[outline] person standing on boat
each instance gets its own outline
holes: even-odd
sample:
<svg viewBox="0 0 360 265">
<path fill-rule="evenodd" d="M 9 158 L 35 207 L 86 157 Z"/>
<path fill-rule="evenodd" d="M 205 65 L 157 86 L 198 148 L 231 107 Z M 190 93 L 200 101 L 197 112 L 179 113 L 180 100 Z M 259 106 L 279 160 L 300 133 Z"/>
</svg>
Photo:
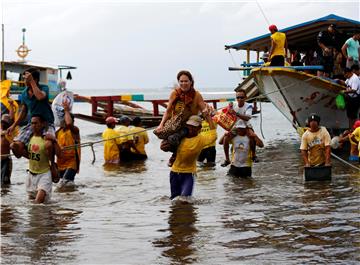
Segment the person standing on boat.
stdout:
<svg viewBox="0 0 360 265">
<path fill-rule="evenodd" d="M 334 49 L 336 49 L 340 50 L 338 37 L 336 33 L 336 25 L 334 24 L 330 24 L 327 29 L 327 30 L 319 32 L 317 38 L 318 46 L 320 47 L 320 51 L 318 52 L 318 56 L 320 60 L 320 64 L 323 65 L 324 69 L 324 73 L 326 77 L 331 77 L 331 73 L 333 72 L 334 64 Z M 321 72 L 323 71 L 319 71 L 319 75 Z"/>
<path fill-rule="evenodd" d="M 57 158 L 57 163 L 61 179 L 58 187 L 69 186 L 74 185 L 74 179 L 76 174 L 79 173 L 80 164 L 81 152 L 80 146 L 75 146 L 80 144 L 80 137 L 79 128 L 74 125 L 74 115 L 70 111 L 70 104 L 68 101 L 64 101 L 62 105 L 64 113 L 64 119 L 61 123 L 61 127 L 56 131 L 56 137 L 59 145 L 62 149 L 62 156 Z M 69 146 L 73 148 L 64 150 L 64 148 Z"/>
<path fill-rule="evenodd" d="M 41 115 L 45 121 L 42 134 L 45 140 L 46 152 L 50 162 L 50 169 L 54 180 L 58 179 L 58 173 L 56 165 L 54 161 L 55 157 L 54 146 L 54 141 L 56 141 L 55 135 L 54 118 L 49 102 L 49 90 L 48 86 L 40 84 L 40 71 L 35 68 L 31 68 L 24 72 L 24 79 L 26 86 L 25 90 L 21 93 L 21 104 L 22 108 L 18 117 L 12 125 L 8 128 L 8 133 L 11 134 L 20 123 L 22 121 L 26 118 L 28 113 L 30 114 L 30 118 L 35 115 Z M 33 131 L 30 121 L 26 126 L 21 129 L 20 134 L 16 137 L 11 145 L 11 149 L 16 157 L 19 158 L 26 155 L 27 146 L 33 133 Z"/>
<path fill-rule="evenodd" d="M 176 159 L 170 171 L 170 181 L 171 195 L 170 199 L 173 199 L 178 196 L 191 196 L 193 191 L 194 179 L 197 170 L 196 163 L 198 157 L 202 149 L 206 146 L 211 144 L 217 137 L 215 124 L 209 114 L 206 114 L 205 117 L 210 127 L 210 131 L 208 136 L 200 135 L 202 121 L 201 117 L 197 115 L 193 115 L 187 120 L 186 125 L 188 132 L 187 136 L 181 140 L 181 142 L 176 151 Z"/>
<path fill-rule="evenodd" d="M 347 79 L 346 78 L 345 84 L 347 87 L 346 91 L 344 91 L 345 95 L 347 116 L 349 120 L 349 129 L 353 127 L 354 122 L 359 118 L 360 98 L 360 80 L 353 70 L 346 68 L 344 72 L 344 74 Z M 356 68 L 356 65 L 353 65 L 352 68 Z"/>
<path fill-rule="evenodd" d="M 256 148 L 254 146 L 263 147 L 264 145 L 260 138 L 255 135 L 249 136 L 246 123 L 241 120 L 235 125 L 236 135 L 231 141 L 232 147 L 233 145 L 232 151 L 233 149 L 231 164 L 228 174 L 233 176 L 240 177 L 251 177 L 252 173 L 252 150 Z"/>
<path fill-rule="evenodd" d="M 26 190 L 28 194 L 30 199 L 35 199 L 35 203 L 42 203 L 50 200 L 52 192 L 52 182 L 53 182 L 51 174 L 48 153 L 46 143 L 46 141 L 43 136 L 43 131 L 47 123 L 45 119 L 39 114 L 33 114 L 31 120 L 31 125 L 33 134 L 29 141 L 27 153 L 25 155 L 29 160 L 29 166 L 28 173 L 26 181 Z M 60 156 L 61 150 L 54 136 L 54 150 L 58 156 Z"/>
<path fill-rule="evenodd" d="M 270 62 L 270 66 L 284 66 L 285 64 L 285 59 L 287 59 L 287 51 L 288 47 L 287 43 L 286 34 L 278 31 L 276 25 L 271 25 L 269 26 L 269 30 L 271 33 L 271 47 L 269 53 Z"/>
<path fill-rule="evenodd" d="M 119 164 L 120 160 L 120 146 L 122 142 L 119 133 L 117 133 L 114 129 L 117 122 L 116 118 L 111 116 L 106 118 L 105 122 L 107 127 L 103 133 L 102 132 L 102 137 L 104 141 L 104 160 L 105 164 Z"/>
<path fill-rule="evenodd" d="M 183 70 L 177 74 L 177 80 L 180 86 L 173 90 L 170 96 L 167 108 L 158 127 L 153 131 L 160 139 L 164 139 L 161 146 L 171 146 L 171 151 L 176 151 L 176 147 L 168 143 L 168 135 L 173 136 L 170 142 L 175 143 L 179 143 L 182 138 L 187 134 L 186 128 L 184 128 L 185 123 L 191 115 L 197 115 L 201 112 L 207 115 L 208 111 L 207 105 L 204 101 L 202 96 L 199 91 L 195 90 L 194 85 L 194 80 L 192 75 L 189 71 Z M 167 123 L 167 121 L 172 122 L 174 117 L 178 117 L 179 125 L 176 131 L 172 131 L 172 129 L 168 130 L 171 125 Z M 173 154 L 169 161 L 168 165 L 171 166 L 175 160 L 175 156 Z"/>
<path fill-rule="evenodd" d="M 320 122 L 320 117 L 316 114 L 311 114 L 308 118 L 309 129 L 302 135 L 300 148 L 304 163 L 305 167 L 322 166 L 330 166 L 331 162 L 330 160 L 331 152 L 331 138 L 329 133 L 325 127 L 319 126 Z"/>
<path fill-rule="evenodd" d="M 355 34 L 345 42 L 341 49 L 341 50 L 343 54 L 346 59 L 346 67 L 349 68 L 350 68 L 355 64 L 359 65 L 359 50 L 360 48 L 359 43 L 360 37 L 360 33 L 356 33 L 358 34 Z"/>
</svg>

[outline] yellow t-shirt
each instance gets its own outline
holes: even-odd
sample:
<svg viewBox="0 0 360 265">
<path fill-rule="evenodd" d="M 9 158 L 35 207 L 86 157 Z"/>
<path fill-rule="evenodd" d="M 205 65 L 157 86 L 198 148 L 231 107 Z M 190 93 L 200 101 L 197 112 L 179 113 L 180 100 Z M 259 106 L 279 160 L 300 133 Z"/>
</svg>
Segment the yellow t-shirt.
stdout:
<svg viewBox="0 0 360 265">
<path fill-rule="evenodd" d="M 275 32 L 275 33 L 271 35 L 271 38 L 274 42 L 275 43 L 273 51 L 271 55 L 271 59 L 272 58 L 275 56 L 280 55 L 285 56 L 285 47 L 284 49 L 286 37 L 285 33 L 279 32 Z"/>
<path fill-rule="evenodd" d="M 33 173 L 41 174 L 46 172 L 49 171 L 50 167 L 49 163 L 49 159 L 47 155 L 45 145 L 45 140 L 41 137 L 43 136 L 32 136 L 30 140 L 28 145 L 29 161 L 29 170 Z"/>
<path fill-rule="evenodd" d="M 300 149 L 308 152 L 308 159 L 311 166 L 314 166 L 319 165 L 325 163 L 325 147 L 330 145 L 331 141 L 331 138 L 328 132 L 325 127 L 320 127 L 320 129 L 316 132 L 310 132 L 310 130 L 307 130 L 302 136 Z"/>
<path fill-rule="evenodd" d="M 210 128 L 209 123 L 205 120 L 203 120 L 202 123 L 202 127 L 200 133 L 200 135 L 202 135 L 206 137 L 209 137 L 211 129 L 210 131 Z M 216 139 L 214 139 L 214 141 L 208 145 L 206 145 L 203 149 L 211 147 L 216 145 Z M 217 127 L 217 124 L 214 125 Z"/>
<path fill-rule="evenodd" d="M 356 128 L 351 134 L 351 136 L 353 135 L 358 142 L 358 148 L 359 152 L 358 155 L 360 158 L 360 127 Z"/>
<path fill-rule="evenodd" d="M 78 152 L 78 156 L 80 160 L 80 147 L 76 147 L 76 151 L 75 148 L 65 150 L 62 152 L 62 156 L 57 158 L 57 163 L 59 170 L 64 170 L 68 168 L 75 169 L 73 170 L 78 170 L 78 168 L 76 160 L 76 153 L 74 152 Z M 60 147 L 71 146 L 75 145 L 75 141 L 72 134 L 70 129 L 68 129 L 64 130 L 62 127 L 57 133 L 57 140 Z"/>
<path fill-rule="evenodd" d="M 146 155 L 145 148 L 145 143 L 146 145 L 149 141 L 148 135 L 146 130 L 144 128 L 140 127 L 132 127 L 130 130 L 131 133 L 134 133 L 133 138 L 134 138 L 134 142 L 137 149 L 141 154 Z M 131 151 L 135 153 L 135 150 L 131 149 Z"/>
<path fill-rule="evenodd" d="M 204 146 L 208 145 L 215 141 L 217 137 L 216 130 L 210 130 L 209 135 L 206 137 L 200 134 L 195 137 L 189 138 L 184 138 L 178 147 L 176 155 L 176 159 L 173 165 L 171 171 L 179 173 L 196 173 L 196 161 Z"/>
<path fill-rule="evenodd" d="M 114 130 L 116 132 L 120 135 L 126 135 L 128 136 L 120 137 L 122 143 L 123 142 L 130 141 L 134 139 L 132 134 L 131 133 L 131 128 L 123 125 L 121 125 L 117 126 Z"/>
<path fill-rule="evenodd" d="M 105 163 L 118 163 L 120 160 L 120 154 L 118 146 L 122 143 L 121 138 L 115 138 L 119 136 L 119 135 L 115 130 L 110 128 L 106 128 L 102 135 L 102 138 L 107 141 L 104 141 L 104 157 Z M 107 140 L 112 138 L 116 139 L 108 140 Z"/>
</svg>

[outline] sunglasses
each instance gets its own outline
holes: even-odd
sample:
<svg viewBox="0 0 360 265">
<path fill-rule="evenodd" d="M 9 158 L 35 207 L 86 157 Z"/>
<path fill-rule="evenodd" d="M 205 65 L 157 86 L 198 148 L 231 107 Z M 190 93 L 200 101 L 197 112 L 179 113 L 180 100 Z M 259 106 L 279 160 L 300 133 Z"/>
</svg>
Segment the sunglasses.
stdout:
<svg viewBox="0 0 360 265">
<path fill-rule="evenodd" d="M 236 99 L 245 99 L 245 96 L 236 96 Z"/>
</svg>

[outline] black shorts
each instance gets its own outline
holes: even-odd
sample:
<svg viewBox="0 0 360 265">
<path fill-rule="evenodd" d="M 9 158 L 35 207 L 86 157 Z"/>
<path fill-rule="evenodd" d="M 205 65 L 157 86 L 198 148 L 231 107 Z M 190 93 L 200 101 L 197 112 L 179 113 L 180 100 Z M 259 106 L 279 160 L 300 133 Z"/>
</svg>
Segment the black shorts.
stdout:
<svg viewBox="0 0 360 265">
<path fill-rule="evenodd" d="M 347 117 L 353 119 L 357 119 L 359 116 L 360 100 L 360 96 L 355 97 L 351 97 L 347 95 L 345 99 L 346 101 L 346 107 Z"/>
<path fill-rule="evenodd" d="M 250 177 L 251 177 L 252 173 L 252 168 L 250 167 L 236 167 L 232 165 L 231 164 L 230 170 L 229 168 L 228 174 L 232 176 L 245 178 Z"/>
<path fill-rule="evenodd" d="M 215 146 L 211 146 L 211 147 L 206 148 L 202 150 L 197 160 L 198 161 L 203 163 L 206 158 L 207 163 L 211 162 L 214 163 L 216 158 L 216 148 Z"/>
<path fill-rule="evenodd" d="M 271 58 L 270 66 L 284 66 L 285 64 L 285 57 L 280 55 L 276 55 Z"/>
<path fill-rule="evenodd" d="M 1 160 L 1 184 L 10 184 L 10 180 L 12 169 L 12 159 L 10 157 L 6 157 L 6 158 Z"/>
</svg>

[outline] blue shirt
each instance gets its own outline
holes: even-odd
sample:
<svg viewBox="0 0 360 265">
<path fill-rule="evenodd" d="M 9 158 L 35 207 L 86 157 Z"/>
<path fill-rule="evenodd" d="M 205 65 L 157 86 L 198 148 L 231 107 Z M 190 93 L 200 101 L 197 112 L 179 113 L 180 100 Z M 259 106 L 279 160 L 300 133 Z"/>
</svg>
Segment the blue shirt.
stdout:
<svg viewBox="0 0 360 265">
<path fill-rule="evenodd" d="M 29 98 L 28 91 L 29 88 L 27 87 L 24 89 L 21 95 L 21 104 L 22 104 L 26 105 L 27 109 L 30 114 L 30 118 L 35 115 L 39 115 L 45 119 L 49 124 L 53 124 L 54 122 L 54 117 L 50 105 L 48 101 L 49 97 L 49 89 L 47 85 L 39 85 L 40 90 L 41 90 L 46 93 L 46 97 L 42 100 L 37 100 L 34 94 L 31 98 Z"/>
</svg>

